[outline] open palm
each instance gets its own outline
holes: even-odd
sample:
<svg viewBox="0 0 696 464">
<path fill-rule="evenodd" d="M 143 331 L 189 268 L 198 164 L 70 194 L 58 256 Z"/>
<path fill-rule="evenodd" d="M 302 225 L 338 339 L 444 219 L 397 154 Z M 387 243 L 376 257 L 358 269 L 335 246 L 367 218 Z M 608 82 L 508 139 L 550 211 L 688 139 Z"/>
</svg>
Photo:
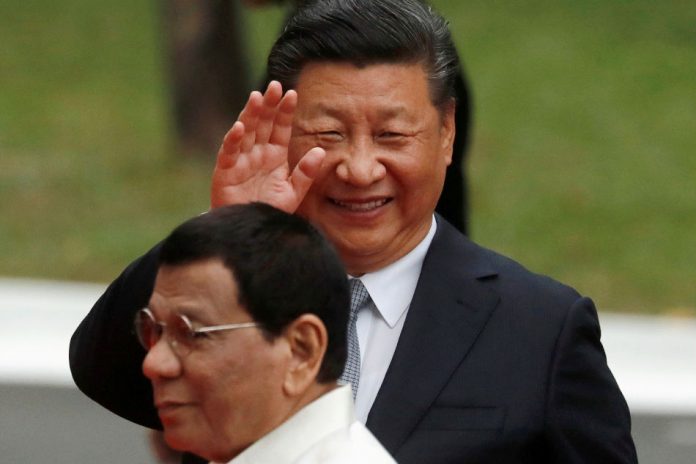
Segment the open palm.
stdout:
<svg viewBox="0 0 696 464">
<path fill-rule="evenodd" d="M 321 148 L 313 148 L 304 155 L 291 172 L 288 161 L 288 147 L 292 131 L 292 122 L 297 102 L 297 94 L 292 89 L 283 95 L 281 84 L 273 80 L 263 95 L 259 91 L 252 92 L 238 119 L 226 135 L 219 151 L 212 179 L 211 194 L 211 207 L 260 201 L 291 213 L 295 211 L 307 192 L 318 172 L 325 154 Z"/>
</svg>

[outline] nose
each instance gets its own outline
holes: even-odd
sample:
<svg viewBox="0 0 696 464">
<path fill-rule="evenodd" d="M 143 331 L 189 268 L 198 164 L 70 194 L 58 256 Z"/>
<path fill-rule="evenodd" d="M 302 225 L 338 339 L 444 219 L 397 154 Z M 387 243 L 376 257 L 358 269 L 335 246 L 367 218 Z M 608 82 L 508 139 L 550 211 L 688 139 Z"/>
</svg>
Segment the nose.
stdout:
<svg viewBox="0 0 696 464">
<path fill-rule="evenodd" d="M 175 378 L 181 375 L 181 362 L 163 336 L 149 349 L 143 361 L 142 368 L 143 374 L 152 381 L 164 378 Z"/>
<path fill-rule="evenodd" d="M 371 138 L 367 137 L 351 143 L 347 151 L 343 153 L 342 157 L 336 167 L 336 173 L 339 179 L 347 183 L 360 187 L 366 187 L 384 178 L 386 174 L 386 168 L 379 159 L 377 150 L 372 142 Z"/>
</svg>

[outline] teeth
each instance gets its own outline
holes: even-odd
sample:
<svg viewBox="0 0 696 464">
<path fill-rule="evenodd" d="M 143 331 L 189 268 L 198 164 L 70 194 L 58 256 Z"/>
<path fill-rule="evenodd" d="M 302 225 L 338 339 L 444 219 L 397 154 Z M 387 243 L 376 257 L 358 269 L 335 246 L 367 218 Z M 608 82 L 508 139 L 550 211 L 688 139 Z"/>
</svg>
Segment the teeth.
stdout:
<svg viewBox="0 0 696 464">
<path fill-rule="evenodd" d="M 345 202 L 334 200 L 335 204 L 350 210 L 357 212 L 368 211 L 379 207 L 387 203 L 387 199 L 380 199 L 382 200 L 377 200 L 366 202 L 361 203 Z"/>
</svg>

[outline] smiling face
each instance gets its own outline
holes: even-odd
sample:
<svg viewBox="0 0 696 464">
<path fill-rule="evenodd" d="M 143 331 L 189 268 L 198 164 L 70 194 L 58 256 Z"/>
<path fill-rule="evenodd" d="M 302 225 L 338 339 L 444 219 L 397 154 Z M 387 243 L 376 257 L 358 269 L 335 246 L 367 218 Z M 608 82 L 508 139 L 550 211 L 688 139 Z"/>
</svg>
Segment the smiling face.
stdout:
<svg viewBox="0 0 696 464">
<path fill-rule="evenodd" d="M 309 149 L 316 146 L 324 148 L 327 154 L 318 177 L 297 211 L 320 228 L 336 246 L 349 272 L 358 275 L 380 269 L 407 254 L 425 237 L 429 229 L 433 212 L 443 186 L 446 168 L 451 161 L 452 143 L 454 137 L 453 106 L 441 113 L 431 102 L 426 74 L 420 64 L 375 64 L 360 68 L 348 63 L 319 63 L 307 64 L 300 73 L 296 87 L 298 98 L 289 157 L 292 166 Z"/>
<path fill-rule="evenodd" d="M 193 349 L 185 357 L 177 357 L 167 342 L 167 333 L 150 349 L 143 363 L 143 371 L 152 383 L 155 405 L 164 428 L 165 441 L 174 449 L 190 451 L 211 460 L 226 462 L 283 421 L 291 413 L 285 401 L 282 387 L 290 358 L 290 350 L 283 336 L 269 342 L 258 327 L 230 331 L 212 332 L 196 340 Z M 186 315 L 195 327 L 253 321 L 248 312 L 238 305 L 237 285 L 230 271 L 218 260 L 207 260 L 186 265 L 160 268 L 149 307 L 157 320 L 169 323 L 175 313 Z"/>
</svg>

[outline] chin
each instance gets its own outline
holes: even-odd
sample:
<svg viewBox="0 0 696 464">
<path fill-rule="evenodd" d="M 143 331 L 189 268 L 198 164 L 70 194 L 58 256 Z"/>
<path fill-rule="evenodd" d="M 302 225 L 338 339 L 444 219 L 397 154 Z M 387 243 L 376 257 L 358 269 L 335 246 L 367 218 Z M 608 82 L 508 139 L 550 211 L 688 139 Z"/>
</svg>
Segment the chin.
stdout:
<svg viewBox="0 0 696 464">
<path fill-rule="evenodd" d="M 167 445 L 171 448 L 178 451 L 190 451 L 190 443 L 186 441 L 187 435 L 184 433 L 179 433 L 176 429 L 168 428 L 164 428 L 164 439 Z"/>
<path fill-rule="evenodd" d="M 194 437 L 193 433 L 188 433 L 184 430 L 176 429 L 169 430 L 165 429 L 164 434 L 165 441 L 169 447 L 177 451 L 191 453 L 203 458 L 208 461 L 223 462 L 227 462 L 236 456 L 240 452 L 235 452 L 228 449 L 223 449 L 215 448 L 213 443 L 208 444 L 214 446 L 207 446 L 203 443 L 192 441 Z"/>
<path fill-rule="evenodd" d="M 173 427 L 164 429 L 164 439 L 169 447 L 176 451 L 192 453 L 211 461 L 210 454 L 210 450 L 206 450 L 201 444 L 195 441 L 195 434 L 187 431 L 179 427 Z"/>
</svg>

